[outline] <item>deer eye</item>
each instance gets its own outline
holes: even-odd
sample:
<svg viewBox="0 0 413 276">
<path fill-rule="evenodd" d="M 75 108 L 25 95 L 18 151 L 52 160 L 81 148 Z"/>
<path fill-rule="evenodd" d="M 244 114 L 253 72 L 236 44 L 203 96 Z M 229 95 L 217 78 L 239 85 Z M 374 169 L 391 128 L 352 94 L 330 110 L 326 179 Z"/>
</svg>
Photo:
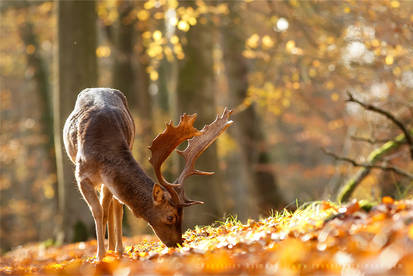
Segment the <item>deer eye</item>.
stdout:
<svg viewBox="0 0 413 276">
<path fill-rule="evenodd" d="M 167 217 L 168 224 L 169 223 L 171 224 L 174 223 L 175 219 L 175 217 L 171 215 Z"/>
</svg>

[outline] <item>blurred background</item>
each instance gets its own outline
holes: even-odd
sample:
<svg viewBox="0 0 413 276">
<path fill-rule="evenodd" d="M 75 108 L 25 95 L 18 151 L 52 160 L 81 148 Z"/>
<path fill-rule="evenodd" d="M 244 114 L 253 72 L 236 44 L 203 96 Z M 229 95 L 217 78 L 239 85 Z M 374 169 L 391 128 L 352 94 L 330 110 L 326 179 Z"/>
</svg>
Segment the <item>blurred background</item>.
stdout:
<svg viewBox="0 0 413 276">
<path fill-rule="evenodd" d="M 234 110 L 232 118 L 235 122 L 197 162 L 197 168 L 217 173 L 209 177 L 195 176 L 188 179 L 186 186 L 190 198 L 205 201 L 204 205 L 185 209 L 185 227 L 210 223 L 232 213 L 242 220 L 254 218 L 310 200 L 335 199 L 341 186 L 360 169 L 325 155 L 321 148 L 363 163 L 372 151 L 402 132 L 384 117 L 366 110 L 354 103 L 345 103 L 349 91 L 358 99 L 389 111 L 408 127 L 412 127 L 413 99 L 413 1 L 371 1 L 264 1 L 203 1 L 152 0 L 142 1 L 41 1 L 0 1 L 0 240 L 2 252 L 29 241 L 62 240 L 69 242 L 94 238 L 94 225 L 92 217 L 75 184 L 72 165 L 62 147 L 61 135 L 64 122 L 73 108 L 77 93 L 88 87 L 112 87 L 121 90 L 127 97 L 137 130 L 133 151 L 135 157 L 147 173 L 153 175 L 147 147 L 170 119 L 177 123 L 182 112 L 199 114 L 195 127 L 202 128 L 227 106 Z M 352 196 L 375 201 L 384 195 L 400 198 L 412 195 L 413 181 L 391 171 L 373 170 L 363 178 Z M 411 172 L 413 167 L 407 146 L 402 146 L 388 155 L 383 161 Z M 146 224 L 125 211 L 125 235 L 148 233 Z M 178 175 L 181 164 L 178 155 L 173 155 L 164 167 L 165 174 L 172 180 Z"/>
</svg>

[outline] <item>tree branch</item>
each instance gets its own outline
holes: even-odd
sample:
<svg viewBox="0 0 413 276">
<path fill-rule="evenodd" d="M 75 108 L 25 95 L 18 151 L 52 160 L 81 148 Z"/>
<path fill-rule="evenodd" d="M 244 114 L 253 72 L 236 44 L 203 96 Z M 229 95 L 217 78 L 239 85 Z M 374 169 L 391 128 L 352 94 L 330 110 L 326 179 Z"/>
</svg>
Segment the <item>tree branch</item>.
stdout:
<svg viewBox="0 0 413 276">
<path fill-rule="evenodd" d="M 372 169 L 380 169 L 386 171 L 392 171 L 398 174 L 413 180 L 413 175 L 399 168 L 394 166 L 390 166 L 378 165 L 366 163 L 360 163 L 350 158 L 346 157 L 340 156 L 323 148 L 322 149 L 322 150 L 325 154 L 330 156 L 334 158 L 335 160 L 347 162 L 351 164 L 355 167 L 362 167 Z"/>
<path fill-rule="evenodd" d="M 378 139 L 368 138 L 356 136 L 351 136 L 350 138 L 355 141 L 366 142 L 370 144 L 379 144 L 388 142 L 391 139 Z"/>
<path fill-rule="evenodd" d="M 393 151 L 399 148 L 401 145 L 406 143 L 405 134 L 401 134 L 372 151 L 368 156 L 366 161 L 369 166 L 360 168 L 355 175 L 350 178 L 342 187 L 339 192 L 337 196 L 337 202 L 344 202 L 348 201 L 356 187 L 362 182 L 364 178 L 368 176 L 370 172 L 373 168 L 373 165 L 380 161 L 384 156 Z M 413 135 L 413 129 L 411 129 L 409 134 Z"/>
<path fill-rule="evenodd" d="M 392 114 L 390 112 L 376 106 L 369 104 L 364 103 L 354 98 L 352 94 L 349 92 L 347 92 L 348 97 L 347 102 L 353 102 L 358 104 L 367 110 L 369 110 L 375 112 L 384 116 L 394 123 L 404 134 L 405 136 L 406 142 L 409 146 L 410 154 L 412 161 L 413 159 L 413 139 L 406 127 L 405 125 Z"/>
</svg>

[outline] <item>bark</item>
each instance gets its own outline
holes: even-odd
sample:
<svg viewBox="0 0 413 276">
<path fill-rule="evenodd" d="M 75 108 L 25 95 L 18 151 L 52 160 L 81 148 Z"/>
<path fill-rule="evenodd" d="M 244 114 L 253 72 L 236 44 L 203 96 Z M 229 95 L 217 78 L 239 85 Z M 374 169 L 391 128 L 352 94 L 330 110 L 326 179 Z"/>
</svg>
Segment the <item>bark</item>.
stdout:
<svg viewBox="0 0 413 276">
<path fill-rule="evenodd" d="M 34 72 L 33 79 L 35 83 L 37 95 L 39 101 L 42 117 L 42 131 L 47 138 L 47 143 L 45 143 L 45 149 L 49 157 L 52 164 L 52 170 L 55 171 L 55 161 L 54 148 L 53 131 L 52 100 L 48 77 L 47 67 L 39 52 L 39 41 L 33 29 L 33 24 L 30 22 L 25 22 L 20 28 L 20 34 L 24 44 L 27 47 L 34 47 L 34 52 L 26 55 L 27 63 L 28 67 L 32 68 L 33 72 Z"/>
<path fill-rule="evenodd" d="M 95 1 L 57 1 L 58 25 L 58 40 L 57 85 L 54 96 L 55 138 L 58 179 L 58 210 L 60 215 L 58 240 L 72 241 L 75 236 L 79 236 L 79 233 L 74 234 L 75 228 L 79 229 L 79 222 L 84 223 L 88 229 L 93 230 L 93 223 L 92 216 L 86 203 L 82 200 L 74 180 L 74 168 L 64 151 L 62 137 L 62 130 L 66 119 L 72 110 L 78 93 L 85 88 L 97 86 L 97 71 L 96 48 L 97 45 Z"/>
<path fill-rule="evenodd" d="M 337 201 L 341 203 L 341 202 L 345 202 L 349 200 L 352 194 L 357 187 L 369 174 L 372 169 L 371 167 L 364 167 L 360 169 L 353 177 L 347 181 L 341 189 L 337 197 Z M 395 139 L 388 142 L 384 144 L 380 147 L 371 152 L 367 159 L 366 163 L 372 165 L 380 161 L 382 157 L 391 152 L 397 149 L 406 142 L 406 138 L 404 134 L 399 134 Z M 413 130 L 409 130 L 411 134 L 413 134 Z"/>
<path fill-rule="evenodd" d="M 185 57 L 178 65 L 179 72 L 177 86 L 177 107 L 178 114 L 186 113 L 189 114 L 198 113 L 198 118 L 195 123 L 196 127 L 201 128 L 206 123 L 210 123 L 215 119 L 216 113 L 213 84 L 214 80 L 212 50 L 213 52 L 213 42 L 212 27 L 207 24 L 200 23 L 190 28 L 186 36 L 187 44 L 183 46 Z M 219 174 L 212 176 L 195 176 L 188 178 L 185 182 L 185 191 L 189 198 L 207 202 L 203 205 L 198 205 L 193 207 L 185 208 L 185 225 L 190 226 L 198 224 L 208 224 L 223 216 L 223 214 L 220 208 L 221 201 L 220 197 L 221 193 Z M 197 162 L 196 167 L 202 170 L 218 172 L 218 164 L 216 144 L 214 142 L 202 155 Z M 185 2 L 185 4 L 193 5 L 193 2 Z M 177 123 L 178 117 L 174 122 Z"/>
<path fill-rule="evenodd" d="M 285 206 L 285 202 L 277 183 L 276 177 L 273 172 L 265 169 L 270 162 L 269 154 L 265 145 L 266 139 L 264 135 L 262 123 L 252 104 L 244 110 L 233 116 L 233 120 L 237 123 L 237 129 L 232 129 L 232 133 L 238 144 L 242 158 L 245 160 L 244 169 L 250 172 L 242 194 L 249 194 L 248 190 L 255 190 L 258 200 L 258 206 L 261 213 L 268 212 L 269 209 L 278 209 Z M 229 6 L 230 14 L 222 28 L 222 43 L 224 56 L 224 63 L 233 106 L 239 106 L 247 96 L 248 84 L 248 68 L 247 63 L 242 54 L 244 49 L 245 41 L 242 25 L 238 24 L 233 24 L 233 22 L 241 22 L 239 7 L 239 3 L 230 1 Z M 232 184 L 237 186 L 237 183 Z"/>
<path fill-rule="evenodd" d="M 139 103 L 138 96 L 135 85 L 135 74 L 132 61 L 133 59 L 133 49 L 135 37 L 134 26 L 135 21 L 128 18 L 129 13 L 132 11 L 133 7 L 131 2 L 121 1 L 118 8 L 119 18 L 116 24 L 115 37 L 113 42 L 115 49 L 114 54 L 115 58 L 113 70 L 113 84 L 114 88 L 118 89 L 124 93 L 128 100 L 129 106 L 132 111 L 136 112 Z"/>
<path fill-rule="evenodd" d="M 40 52 L 39 38 L 35 31 L 31 20 L 29 19 L 25 23 L 20 26 L 19 30 L 20 36 L 27 50 L 30 46 L 34 51 L 26 53 L 27 66 L 31 69 L 33 73 L 32 80 L 35 85 L 35 95 L 37 98 L 37 105 L 40 111 L 41 117 L 40 124 L 40 132 L 46 139 L 43 144 L 43 148 L 37 148 L 32 145 L 27 146 L 28 156 L 34 156 L 39 151 L 45 153 L 46 165 L 41 167 L 50 175 L 56 175 L 56 164 L 53 134 L 52 97 L 50 93 L 50 89 L 47 66 L 45 61 Z M 33 222 L 36 226 L 37 232 L 37 239 L 41 238 L 50 237 L 51 233 L 54 229 L 54 224 L 49 220 L 54 218 L 50 216 L 47 221 L 40 221 L 35 219 Z M 31 200 L 33 206 L 39 203 L 44 208 L 49 208 L 56 211 L 57 201 L 57 196 L 52 200 L 46 200 L 41 193 L 34 196 L 29 194 L 25 197 Z M 28 169 L 32 169 L 32 178 L 27 183 L 35 183 L 42 173 L 38 165 Z M 57 189 L 57 182 L 52 183 L 55 194 Z M 23 189 L 28 193 L 32 189 Z M 51 216 L 56 215 L 52 211 Z"/>
</svg>

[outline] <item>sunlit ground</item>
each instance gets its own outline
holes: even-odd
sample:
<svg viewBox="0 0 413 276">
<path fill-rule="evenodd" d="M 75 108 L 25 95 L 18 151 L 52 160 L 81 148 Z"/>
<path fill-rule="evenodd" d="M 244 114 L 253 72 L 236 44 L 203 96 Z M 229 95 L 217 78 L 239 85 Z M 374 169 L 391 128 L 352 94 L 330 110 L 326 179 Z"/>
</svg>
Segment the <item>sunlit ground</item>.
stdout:
<svg viewBox="0 0 413 276">
<path fill-rule="evenodd" d="M 373 207 L 362 202 L 354 202 L 345 206 L 338 206 L 329 202 L 315 202 L 301 207 L 293 213 L 285 211 L 257 221 L 250 220 L 244 225 L 235 218 L 229 218 L 212 226 L 208 226 L 188 231 L 184 234 L 185 241 L 182 247 L 175 249 L 168 249 L 154 237 L 146 236 L 125 239 L 126 251 L 121 257 L 114 252 L 108 252 L 102 262 L 95 261 L 96 241 L 83 242 L 56 247 L 43 244 L 35 244 L 19 248 L 5 255 L 1 260 L 0 272 L 7 274 L 24 274 L 29 273 L 72 275 L 126 275 L 139 273 L 182 274 L 226 274 L 246 272 L 250 274 L 260 274 L 337 273 L 346 275 L 396 273 L 407 274 L 413 273 L 413 200 L 395 201 L 385 196 L 382 203 Z"/>
</svg>

